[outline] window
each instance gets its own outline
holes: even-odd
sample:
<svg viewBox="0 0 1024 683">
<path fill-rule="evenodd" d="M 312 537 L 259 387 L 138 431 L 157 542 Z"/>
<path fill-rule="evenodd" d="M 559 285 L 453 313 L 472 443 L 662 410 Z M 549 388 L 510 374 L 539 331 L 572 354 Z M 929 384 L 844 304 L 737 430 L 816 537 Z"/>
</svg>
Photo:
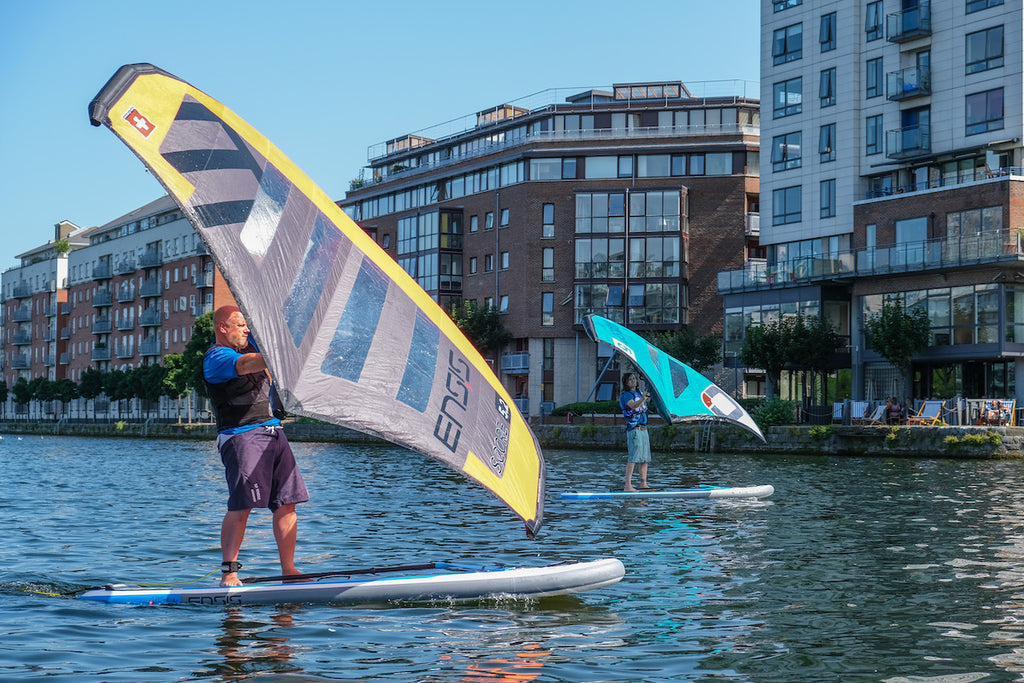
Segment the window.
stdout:
<svg viewBox="0 0 1024 683">
<path fill-rule="evenodd" d="M 773 0 L 773 11 L 777 12 L 797 6 L 801 5 L 803 0 Z"/>
<path fill-rule="evenodd" d="M 784 225 L 801 221 L 802 186 L 794 186 L 773 190 L 773 225 Z"/>
<path fill-rule="evenodd" d="M 579 193 L 576 198 L 576 233 L 592 233 L 625 232 L 625 193 Z"/>
<path fill-rule="evenodd" d="M 562 164 L 561 179 L 577 179 L 577 162 L 576 158 L 567 158 L 562 160 Z"/>
<path fill-rule="evenodd" d="M 988 91 L 968 95 L 966 99 L 966 134 L 970 135 L 1003 128 L 1003 88 L 998 88 Z"/>
<path fill-rule="evenodd" d="M 479 228 L 479 216 L 473 215 L 470 222 L 470 232 L 477 232 Z"/>
<path fill-rule="evenodd" d="M 554 248 L 544 248 L 542 251 L 542 265 L 541 282 L 554 282 Z"/>
<path fill-rule="evenodd" d="M 469 266 L 469 275 L 473 275 L 477 274 L 477 257 L 470 257 Z"/>
<path fill-rule="evenodd" d="M 631 178 L 633 174 L 633 156 L 620 156 L 618 162 L 618 177 L 623 178 Z"/>
<path fill-rule="evenodd" d="M 541 180 L 556 180 L 562 178 L 562 160 L 559 158 L 539 158 L 530 160 L 530 179 L 534 181 Z"/>
<path fill-rule="evenodd" d="M 866 61 L 866 97 L 868 99 L 879 96 L 883 94 L 883 65 L 882 58 L 880 57 Z"/>
<path fill-rule="evenodd" d="M 507 270 L 509 267 L 509 260 L 510 262 L 509 252 L 501 252 L 500 257 L 500 268 L 503 270 Z"/>
<path fill-rule="evenodd" d="M 866 35 L 865 40 L 869 42 L 875 40 L 882 38 L 883 32 L 883 0 L 867 3 L 865 15 L 865 29 Z"/>
<path fill-rule="evenodd" d="M 593 156 L 585 158 L 585 179 L 595 179 L 616 178 L 618 175 L 618 158 L 614 156 Z"/>
<path fill-rule="evenodd" d="M 836 49 L 837 12 L 832 12 L 821 16 L 819 39 L 822 53 Z"/>
<path fill-rule="evenodd" d="M 509 295 L 501 295 L 499 299 L 499 313 L 507 313 L 509 306 Z"/>
<path fill-rule="evenodd" d="M 509 227 L 509 208 L 505 208 L 501 210 L 499 227 Z"/>
<path fill-rule="evenodd" d="M 867 117 L 866 121 L 865 138 L 866 143 L 865 148 L 866 155 L 878 154 L 882 152 L 882 115 Z"/>
<path fill-rule="evenodd" d="M 777 172 L 801 167 L 802 163 L 801 156 L 801 143 L 802 133 L 798 131 L 774 137 L 772 143 L 772 157 L 773 171 Z"/>
<path fill-rule="evenodd" d="M 819 148 L 820 162 L 828 162 L 835 161 L 836 125 L 834 122 L 820 127 L 819 140 Z"/>
<path fill-rule="evenodd" d="M 798 77 L 773 84 L 773 119 L 802 113 L 802 78 Z"/>
<path fill-rule="evenodd" d="M 773 34 L 773 57 L 775 66 L 802 58 L 802 24 L 798 23 L 784 28 L 775 30 Z"/>
<path fill-rule="evenodd" d="M 1003 40 L 1003 25 L 992 28 L 967 34 L 966 39 L 966 73 L 970 74 L 1004 66 L 1003 54 L 1004 47 Z"/>
<path fill-rule="evenodd" d="M 487 254 L 484 258 L 484 272 L 492 272 L 494 269 L 494 258 L 493 254 Z"/>
<path fill-rule="evenodd" d="M 836 217 L 836 179 L 820 180 L 820 218 Z"/>
<path fill-rule="evenodd" d="M 554 293 L 550 292 L 542 292 L 542 309 L 541 322 L 542 326 L 554 326 Z"/>
<path fill-rule="evenodd" d="M 543 205 L 542 214 L 542 238 L 554 238 L 554 204 L 547 203 Z"/>
<path fill-rule="evenodd" d="M 966 0 L 966 8 L 965 13 L 971 13 L 983 10 L 991 7 L 1003 5 L 1003 0 Z"/>
<path fill-rule="evenodd" d="M 824 108 L 835 104 L 836 66 L 822 71 L 820 73 L 819 90 L 820 106 Z"/>
<path fill-rule="evenodd" d="M 487 212 L 485 215 L 485 230 L 489 230 L 494 228 L 494 212 Z"/>
</svg>

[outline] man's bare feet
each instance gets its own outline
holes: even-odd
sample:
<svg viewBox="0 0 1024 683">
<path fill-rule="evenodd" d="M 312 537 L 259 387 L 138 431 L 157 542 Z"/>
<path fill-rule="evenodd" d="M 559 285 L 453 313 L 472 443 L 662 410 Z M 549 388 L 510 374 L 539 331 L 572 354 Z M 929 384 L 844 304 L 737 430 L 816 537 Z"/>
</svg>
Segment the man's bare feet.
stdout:
<svg viewBox="0 0 1024 683">
<path fill-rule="evenodd" d="M 637 492 L 637 489 L 631 486 L 628 486 L 623 489 L 626 492 Z"/>
<path fill-rule="evenodd" d="M 223 573 L 222 578 L 220 584 L 221 587 L 230 586 L 239 586 L 243 585 L 241 581 L 238 577 L 237 572 L 231 572 L 229 573 Z"/>
</svg>

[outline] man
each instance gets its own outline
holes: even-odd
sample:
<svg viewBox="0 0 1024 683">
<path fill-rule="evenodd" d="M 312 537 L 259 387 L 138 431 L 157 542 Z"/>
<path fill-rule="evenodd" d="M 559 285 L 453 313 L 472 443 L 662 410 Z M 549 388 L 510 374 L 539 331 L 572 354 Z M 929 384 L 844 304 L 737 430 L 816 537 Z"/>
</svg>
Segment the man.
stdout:
<svg viewBox="0 0 1024 683">
<path fill-rule="evenodd" d="M 640 490 L 647 491 L 652 490 L 648 485 L 647 476 L 651 455 L 649 437 L 647 430 L 647 405 L 651 395 L 646 391 L 642 393 L 638 391 L 638 379 L 634 373 L 627 373 L 623 378 L 623 389 L 620 394 L 620 405 L 626 422 L 628 455 L 625 476 L 625 484 L 624 491 L 631 492 L 638 491 L 632 484 L 632 476 L 635 465 L 639 463 L 639 472 L 641 481 Z"/>
<path fill-rule="evenodd" d="M 270 380 L 264 359 L 249 338 L 249 328 L 240 310 L 234 306 L 222 306 L 214 314 L 215 345 L 208 350 L 203 360 L 203 374 L 208 394 L 211 400 L 219 434 L 217 444 L 224 467 L 229 491 L 228 508 L 221 526 L 222 568 L 221 586 L 242 585 L 237 574 L 242 565 L 237 561 L 251 508 L 268 507 L 273 515 L 273 528 L 283 576 L 299 574 L 294 563 L 297 529 L 296 503 L 308 501 L 308 493 L 279 420 L 271 413 Z"/>
</svg>

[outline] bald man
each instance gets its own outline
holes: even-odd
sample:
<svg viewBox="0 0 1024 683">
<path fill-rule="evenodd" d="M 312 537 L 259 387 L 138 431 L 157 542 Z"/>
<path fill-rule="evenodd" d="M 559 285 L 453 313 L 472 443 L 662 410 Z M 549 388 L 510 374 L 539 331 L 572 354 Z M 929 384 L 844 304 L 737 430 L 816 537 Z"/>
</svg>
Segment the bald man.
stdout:
<svg viewBox="0 0 1024 683">
<path fill-rule="evenodd" d="M 249 514 L 253 508 L 269 508 L 273 515 L 273 528 L 283 576 L 299 574 L 294 563 L 297 529 L 296 504 L 308 501 L 308 493 L 279 419 L 273 416 L 270 399 L 270 381 L 265 361 L 250 339 L 248 326 L 240 310 L 234 306 L 223 306 L 214 312 L 215 343 L 203 358 L 203 374 L 208 394 L 211 400 L 219 434 L 217 444 L 225 470 L 229 493 L 227 510 L 221 526 L 222 568 L 221 586 L 242 585 L 237 573 L 241 568 L 238 558 Z"/>
</svg>

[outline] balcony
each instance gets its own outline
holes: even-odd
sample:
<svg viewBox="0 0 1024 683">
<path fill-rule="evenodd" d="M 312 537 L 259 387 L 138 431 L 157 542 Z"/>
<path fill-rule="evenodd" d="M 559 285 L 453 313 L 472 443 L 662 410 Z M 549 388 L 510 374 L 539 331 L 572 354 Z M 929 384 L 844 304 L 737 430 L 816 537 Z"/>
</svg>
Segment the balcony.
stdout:
<svg viewBox="0 0 1024 683">
<path fill-rule="evenodd" d="M 139 295 L 144 298 L 151 297 L 156 297 L 160 296 L 162 290 L 160 281 L 158 277 L 151 277 L 146 279 L 140 288 Z"/>
<path fill-rule="evenodd" d="M 760 222 L 759 217 L 759 213 L 747 213 L 745 216 L 745 235 L 749 237 L 759 237 L 759 226 Z"/>
<path fill-rule="evenodd" d="M 1024 239 L 1017 228 L 879 247 L 843 251 L 835 254 L 801 258 L 771 264 L 763 263 L 750 263 L 746 269 L 719 272 L 718 277 L 718 293 L 724 293 L 783 287 L 815 281 L 860 277 L 909 272 L 944 271 L 965 266 L 1010 261 L 1024 261 Z"/>
<path fill-rule="evenodd" d="M 58 306 L 48 302 L 44 304 L 43 315 L 46 317 L 53 317 L 57 314 Z"/>
<path fill-rule="evenodd" d="M 117 295 L 117 301 L 121 303 L 132 302 L 135 298 L 135 291 L 133 287 L 122 286 L 118 288 Z"/>
<path fill-rule="evenodd" d="M 136 270 L 135 259 L 126 259 L 116 262 L 114 269 L 115 274 L 124 275 L 132 274 Z"/>
<path fill-rule="evenodd" d="M 158 249 L 147 249 L 139 259 L 139 266 L 142 268 L 152 268 L 161 266 L 163 263 L 162 257 Z"/>
<path fill-rule="evenodd" d="M 930 126 L 926 125 L 917 125 L 886 131 L 886 157 L 892 159 L 902 159 L 931 153 Z"/>
<path fill-rule="evenodd" d="M 28 369 L 31 365 L 29 354 L 17 354 L 12 356 L 12 363 L 11 365 L 12 369 Z"/>
<path fill-rule="evenodd" d="M 59 306 L 59 313 L 62 315 L 69 315 L 71 310 L 71 304 L 68 302 L 61 302 Z"/>
<path fill-rule="evenodd" d="M 200 288 L 214 287 L 215 281 L 214 271 L 203 271 L 205 272 L 198 273 L 196 277 L 196 286 Z"/>
<path fill-rule="evenodd" d="M 12 345 L 26 345 L 31 344 L 32 338 L 31 332 L 26 330 L 20 330 L 14 334 L 12 341 Z"/>
<path fill-rule="evenodd" d="M 124 316 L 116 320 L 116 328 L 121 331 L 126 331 L 134 329 L 134 316 Z"/>
<path fill-rule="evenodd" d="M 91 353 L 91 361 L 107 361 L 111 360 L 111 352 L 108 346 L 95 346 Z"/>
<path fill-rule="evenodd" d="M 900 71 L 887 73 L 887 99 L 891 101 L 898 101 L 931 94 L 930 81 L 930 68 L 911 67 Z"/>
<path fill-rule="evenodd" d="M 98 290 L 93 294 L 92 301 L 92 305 L 95 307 L 102 307 L 111 306 L 113 302 L 113 298 L 109 290 Z"/>
<path fill-rule="evenodd" d="M 97 264 L 92 271 L 92 280 L 105 280 L 111 278 L 113 272 L 109 261 L 105 261 Z"/>
<path fill-rule="evenodd" d="M 157 326 L 161 325 L 162 317 L 160 310 L 157 308 L 149 308 L 139 315 L 139 324 L 142 326 Z"/>
<path fill-rule="evenodd" d="M 27 304 L 23 304 L 13 311 L 11 319 L 15 322 L 26 322 L 31 321 L 32 315 L 31 306 Z"/>
<path fill-rule="evenodd" d="M 109 334 L 112 330 L 111 318 L 107 317 L 94 319 L 91 330 L 92 334 Z"/>
<path fill-rule="evenodd" d="M 147 338 L 139 344 L 139 352 L 141 356 L 159 356 L 161 353 L 161 344 L 159 338 Z"/>
<path fill-rule="evenodd" d="M 69 352 L 62 352 L 59 357 L 59 365 L 68 365 L 70 360 L 70 356 Z"/>
<path fill-rule="evenodd" d="M 50 352 L 44 353 L 42 362 L 44 366 L 49 367 L 55 366 L 56 362 L 56 354 Z"/>
<path fill-rule="evenodd" d="M 70 327 L 63 327 L 60 329 L 59 338 L 62 340 L 68 340 L 70 337 Z"/>
<path fill-rule="evenodd" d="M 130 344 L 126 342 L 119 342 L 115 344 L 114 351 L 115 356 L 120 359 L 125 359 L 133 357 L 133 350 Z"/>
<path fill-rule="evenodd" d="M 55 341 L 56 336 L 54 331 L 52 327 L 47 327 L 43 332 L 43 342 L 50 342 Z"/>
<path fill-rule="evenodd" d="M 12 293 L 12 298 L 26 298 L 32 295 L 31 289 L 27 283 L 21 282 L 13 286 Z"/>
<path fill-rule="evenodd" d="M 929 0 L 919 0 L 916 7 L 890 14 L 886 18 L 886 40 L 893 43 L 900 43 L 931 34 L 931 17 Z"/>
<path fill-rule="evenodd" d="M 528 374 L 529 370 L 529 352 L 520 352 L 518 353 L 510 353 L 502 354 L 500 365 L 501 372 L 508 374 Z"/>
</svg>

